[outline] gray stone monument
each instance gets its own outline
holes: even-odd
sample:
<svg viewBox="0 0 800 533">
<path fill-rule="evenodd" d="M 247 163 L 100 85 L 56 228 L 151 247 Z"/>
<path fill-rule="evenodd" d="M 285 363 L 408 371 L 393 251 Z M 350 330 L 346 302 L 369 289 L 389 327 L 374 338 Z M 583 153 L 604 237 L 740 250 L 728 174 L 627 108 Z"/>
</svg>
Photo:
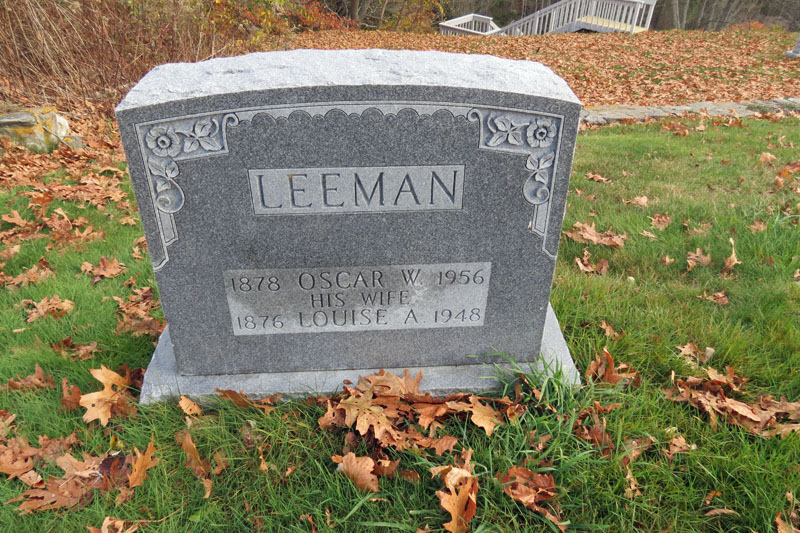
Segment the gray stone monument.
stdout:
<svg viewBox="0 0 800 533">
<path fill-rule="evenodd" d="M 344 381 L 379 369 L 423 371 L 423 388 L 439 393 L 490 388 L 492 370 L 483 363 L 501 361 L 494 353 L 511 354 L 517 361 L 560 366 L 571 381 L 579 380 L 549 301 L 581 104 L 564 81 L 541 64 L 485 56 L 386 50 L 340 51 L 295 50 L 157 67 L 145 76 L 117 107 L 117 116 L 167 324 L 145 377 L 142 402 L 181 394 L 210 395 L 217 388 L 241 390 L 250 394 L 331 392 Z"/>
<path fill-rule="evenodd" d="M 793 49 L 786 52 L 786 55 L 791 58 L 800 58 L 800 35 L 799 35 L 797 40 Z"/>
</svg>

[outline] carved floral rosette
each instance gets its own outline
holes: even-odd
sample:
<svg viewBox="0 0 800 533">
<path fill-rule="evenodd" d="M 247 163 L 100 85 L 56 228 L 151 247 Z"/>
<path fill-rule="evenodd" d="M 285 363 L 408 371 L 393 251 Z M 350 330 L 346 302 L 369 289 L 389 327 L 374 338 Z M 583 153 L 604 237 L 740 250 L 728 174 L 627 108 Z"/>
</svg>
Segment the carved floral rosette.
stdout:
<svg viewBox="0 0 800 533">
<path fill-rule="evenodd" d="M 561 128 L 561 117 L 518 110 L 470 105 L 399 102 L 395 103 L 377 103 L 329 104 L 313 104 L 230 110 L 200 115 L 179 117 L 157 122 L 138 124 L 137 129 L 141 151 L 144 155 L 149 190 L 161 241 L 161 250 L 155 249 L 152 244 L 150 252 L 155 272 L 164 267 L 169 260 L 167 247 L 179 240 L 174 216 L 185 205 L 185 196 L 179 182 L 181 161 L 228 154 L 227 129 L 249 120 L 258 114 L 268 114 L 274 118 L 287 117 L 294 112 L 305 112 L 312 116 L 320 116 L 333 110 L 361 114 L 368 110 L 377 110 L 386 117 L 407 110 L 415 111 L 421 118 L 441 110 L 448 110 L 455 117 L 461 116 L 480 124 L 479 148 L 489 150 L 525 155 L 524 166 L 514 183 L 520 187 L 522 198 L 531 205 L 531 216 L 527 222 L 527 229 L 543 238 L 542 251 L 554 259 L 559 241 L 548 243 L 546 236 Z"/>
</svg>

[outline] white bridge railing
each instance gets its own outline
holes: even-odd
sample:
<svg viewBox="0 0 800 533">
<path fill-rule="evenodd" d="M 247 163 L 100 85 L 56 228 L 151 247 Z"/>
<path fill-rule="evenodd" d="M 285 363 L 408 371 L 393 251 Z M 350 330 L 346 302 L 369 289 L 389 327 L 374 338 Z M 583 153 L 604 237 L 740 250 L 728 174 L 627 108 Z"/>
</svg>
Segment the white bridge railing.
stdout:
<svg viewBox="0 0 800 533">
<path fill-rule="evenodd" d="M 656 0 L 562 0 L 501 28 L 494 23 L 491 17 L 475 14 L 466 15 L 440 23 L 440 33 L 446 35 L 536 35 L 549 33 L 572 32 L 582 29 L 600 32 L 618 32 L 635 33 L 649 29 Z"/>
</svg>

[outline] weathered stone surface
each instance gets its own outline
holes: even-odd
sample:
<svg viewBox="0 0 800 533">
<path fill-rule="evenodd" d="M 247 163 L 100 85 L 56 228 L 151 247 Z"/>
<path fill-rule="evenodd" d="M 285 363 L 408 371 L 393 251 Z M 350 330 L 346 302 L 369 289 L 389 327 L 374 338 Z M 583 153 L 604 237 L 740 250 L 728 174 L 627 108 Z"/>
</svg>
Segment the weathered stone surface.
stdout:
<svg viewBox="0 0 800 533">
<path fill-rule="evenodd" d="M 140 403 L 152 403 L 184 394 L 199 398 L 211 396 L 215 388 L 241 391 L 254 397 L 271 395 L 279 392 L 294 396 L 327 394 L 341 386 L 346 379 L 356 383 L 357 376 L 377 372 L 379 368 L 353 370 L 313 371 L 300 371 L 280 373 L 190 375 L 178 374 L 168 326 L 162 334 L 147 372 L 140 396 Z M 497 368 L 481 364 L 468 364 L 452 366 L 434 366 L 416 367 L 409 370 L 423 372 L 422 389 L 437 395 L 446 395 L 464 391 L 484 392 L 496 389 L 499 385 L 495 371 L 514 372 L 507 363 L 496 363 Z M 522 363 L 521 367 L 525 372 L 530 369 L 541 373 L 562 375 L 567 384 L 580 385 L 580 375 L 574 364 L 552 307 L 548 307 L 541 344 L 541 357 L 530 367 Z M 384 368 L 396 374 L 402 373 L 405 367 Z"/>
<path fill-rule="evenodd" d="M 68 122 L 52 108 L 40 108 L 11 112 L 0 115 L 0 137 L 5 136 L 10 137 L 12 141 L 19 143 L 36 152 L 49 152 L 56 148 L 62 140 L 72 141 L 74 146 L 78 146 L 79 140 L 71 136 Z"/>
<path fill-rule="evenodd" d="M 800 58 L 800 35 L 799 35 L 793 49 L 786 52 L 786 55 L 791 58 Z"/>
<path fill-rule="evenodd" d="M 436 52 L 299 50 L 158 67 L 144 78 L 117 108 L 117 116 L 169 330 L 145 379 L 155 390 L 208 393 L 223 385 L 253 392 L 323 390 L 376 368 L 423 368 L 429 390 L 470 389 L 481 363 L 500 360 L 493 353 L 506 352 L 520 361 L 537 361 L 544 345 L 568 366 L 569 356 L 557 326 L 544 327 L 581 105 L 565 83 L 545 67 L 530 62 Z M 166 377 L 173 358 L 175 379 Z M 464 358 L 469 354 L 487 356 L 477 360 Z"/>
</svg>

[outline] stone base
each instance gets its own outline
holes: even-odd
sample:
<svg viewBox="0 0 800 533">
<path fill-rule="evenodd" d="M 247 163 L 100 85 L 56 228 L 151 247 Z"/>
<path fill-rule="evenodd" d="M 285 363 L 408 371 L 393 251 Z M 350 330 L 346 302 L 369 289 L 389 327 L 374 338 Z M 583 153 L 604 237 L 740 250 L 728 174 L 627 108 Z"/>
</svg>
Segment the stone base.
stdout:
<svg viewBox="0 0 800 533">
<path fill-rule="evenodd" d="M 309 396 L 326 395 L 340 388 L 346 379 L 356 383 L 359 375 L 368 375 L 380 369 L 367 369 L 219 375 L 178 375 L 168 326 L 162 334 L 145 375 L 140 397 L 140 403 L 149 404 L 177 397 L 182 394 L 197 398 L 205 396 L 215 395 L 215 389 L 230 389 L 243 392 L 254 397 L 269 395 L 279 392 L 292 396 Z M 423 374 L 421 389 L 436 396 L 462 392 L 481 392 L 496 388 L 499 382 L 495 377 L 493 366 L 478 364 L 409 368 L 413 376 L 420 369 Z M 567 382 L 575 385 L 580 384 L 580 375 L 575 366 L 552 307 L 549 303 L 542 337 L 541 358 L 532 365 L 539 371 L 546 370 L 551 373 L 559 367 Z M 404 368 L 386 368 L 390 373 L 401 374 Z M 509 370 L 508 364 L 498 364 L 501 369 Z M 522 369 L 527 370 L 527 363 L 519 363 Z"/>
</svg>

